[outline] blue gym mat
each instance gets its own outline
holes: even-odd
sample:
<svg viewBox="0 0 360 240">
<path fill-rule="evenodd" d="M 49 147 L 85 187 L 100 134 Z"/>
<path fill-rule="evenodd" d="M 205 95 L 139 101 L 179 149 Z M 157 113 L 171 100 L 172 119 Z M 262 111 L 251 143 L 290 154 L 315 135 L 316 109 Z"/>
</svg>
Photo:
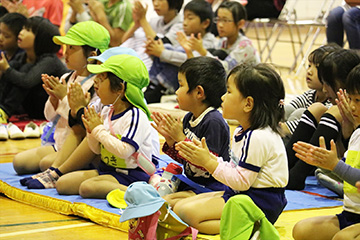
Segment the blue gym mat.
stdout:
<svg viewBox="0 0 360 240">
<path fill-rule="evenodd" d="M 0 192 L 15 200 L 68 215 L 72 214 L 87 218 L 102 225 L 110 226 L 122 230 L 127 230 L 127 225 L 123 225 L 118 222 L 119 217 L 119 210 L 110 206 L 106 200 L 92 199 L 84 199 L 77 195 L 73 195 L 69 196 L 59 195 L 55 189 L 44 189 L 40 190 L 28 189 L 20 184 L 19 180 L 24 177 L 31 176 L 31 175 L 18 176 L 14 170 L 11 163 L 0 164 Z M 288 202 L 285 211 L 289 210 L 293 210 L 328 207 L 341 206 L 343 202 L 336 199 L 329 199 L 337 195 L 318 184 L 315 178 L 309 177 L 307 180 L 306 192 L 286 190 L 285 192 Z M 171 160 L 167 155 L 162 155 L 161 160 L 159 164 L 160 168 L 164 168 Z"/>
</svg>

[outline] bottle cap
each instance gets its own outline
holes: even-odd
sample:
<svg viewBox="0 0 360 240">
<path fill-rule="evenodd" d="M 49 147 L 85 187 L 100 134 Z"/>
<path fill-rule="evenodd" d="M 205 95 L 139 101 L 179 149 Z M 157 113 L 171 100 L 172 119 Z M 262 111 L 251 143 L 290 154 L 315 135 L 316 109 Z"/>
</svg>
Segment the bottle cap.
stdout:
<svg viewBox="0 0 360 240">
<path fill-rule="evenodd" d="M 175 175 L 183 173 L 182 172 L 182 167 L 177 164 L 173 163 L 169 163 L 166 168 L 165 171 L 169 172 Z"/>
</svg>

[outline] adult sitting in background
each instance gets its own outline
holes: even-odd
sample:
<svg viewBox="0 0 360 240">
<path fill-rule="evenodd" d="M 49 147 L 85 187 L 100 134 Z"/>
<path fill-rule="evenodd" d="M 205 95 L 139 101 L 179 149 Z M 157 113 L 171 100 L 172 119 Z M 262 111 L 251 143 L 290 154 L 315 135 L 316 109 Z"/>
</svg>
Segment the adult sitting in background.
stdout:
<svg viewBox="0 0 360 240">
<path fill-rule="evenodd" d="M 2 75 L 0 81 L 6 82 L 6 89 L 0 101 L 0 123 L 6 123 L 9 117 L 18 111 L 23 108 L 22 113 L 27 113 L 30 118 L 44 119 L 44 106 L 48 96 L 42 86 L 41 74 L 46 74 L 60 77 L 68 70 L 56 55 L 60 48 L 60 46 L 53 43 L 52 38 L 60 34 L 58 28 L 47 19 L 40 17 L 30 17 L 19 34 L 18 41 L 18 46 L 24 50 L 18 62 L 9 65 L 4 53 L 1 53 L 0 68 Z"/>
<path fill-rule="evenodd" d="M 246 6 L 245 5 L 248 15 L 248 20 L 252 20 L 256 18 L 278 18 L 282 9 L 285 4 L 286 0 L 248 0 L 248 2 Z"/>
<path fill-rule="evenodd" d="M 352 0 L 354 1 L 344 0 L 342 6 L 337 7 L 330 11 L 329 15 L 327 18 L 327 23 L 326 34 L 328 43 L 334 42 L 343 48 L 344 44 L 344 30 L 346 33 L 347 41 L 348 41 L 350 49 L 360 49 L 360 0 Z"/>
</svg>

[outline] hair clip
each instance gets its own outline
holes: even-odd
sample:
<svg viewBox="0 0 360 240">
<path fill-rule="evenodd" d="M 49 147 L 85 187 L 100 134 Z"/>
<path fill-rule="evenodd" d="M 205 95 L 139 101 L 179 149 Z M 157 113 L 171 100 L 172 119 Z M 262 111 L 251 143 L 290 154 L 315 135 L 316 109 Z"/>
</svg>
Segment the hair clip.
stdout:
<svg viewBox="0 0 360 240">
<path fill-rule="evenodd" d="M 285 99 L 280 99 L 279 102 L 278 106 L 281 107 L 283 107 L 285 105 L 284 100 Z"/>
</svg>

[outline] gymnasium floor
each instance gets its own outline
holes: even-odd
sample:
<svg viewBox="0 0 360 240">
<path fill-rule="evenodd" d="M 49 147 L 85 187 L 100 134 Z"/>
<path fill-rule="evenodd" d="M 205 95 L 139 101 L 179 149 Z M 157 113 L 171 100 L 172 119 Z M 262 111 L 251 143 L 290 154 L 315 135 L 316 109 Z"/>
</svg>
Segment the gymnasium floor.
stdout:
<svg viewBox="0 0 360 240">
<path fill-rule="evenodd" d="M 127 234 L 121 231 L 101 226 L 82 218 L 75 216 L 67 216 L 34 207 L 12 200 L 0 193 L 0 240 L 4 239 L 8 240 L 15 239 L 34 239 L 41 240 L 50 238 L 54 240 L 61 239 L 127 239 Z M 291 59 L 293 59 L 289 43 L 278 43 L 272 55 L 272 64 L 278 68 L 282 75 L 286 89 L 287 95 L 287 100 L 298 94 L 302 93 L 306 88 L 303 69 L 300 74 L 289 73 L 287 68 Z M 280 234 L 281 239 L 293 239 L 291 234 L 294 224 L 302 219 L 314 216 L 327 215 L 331 215 L 341 212 L 341 207 L 304 210 L 296 210 L 283 212 L 275 225 Z M 0 163 L 7 163 L 12 161 L 13 156 L 17 153 L 40 145 L 40 139 L 28 139 L 24 140 L 10 140 L 0 142 Z M 254 38 L 251 29 L 247 34 L 249 38 Z M 306 33 L 308 29 L 302 29 L 302 33 Z M 323 39 L 323 32 L 318 39 Z M 285 38 L 289 37 L 285 33 Z"/>
</svg>

